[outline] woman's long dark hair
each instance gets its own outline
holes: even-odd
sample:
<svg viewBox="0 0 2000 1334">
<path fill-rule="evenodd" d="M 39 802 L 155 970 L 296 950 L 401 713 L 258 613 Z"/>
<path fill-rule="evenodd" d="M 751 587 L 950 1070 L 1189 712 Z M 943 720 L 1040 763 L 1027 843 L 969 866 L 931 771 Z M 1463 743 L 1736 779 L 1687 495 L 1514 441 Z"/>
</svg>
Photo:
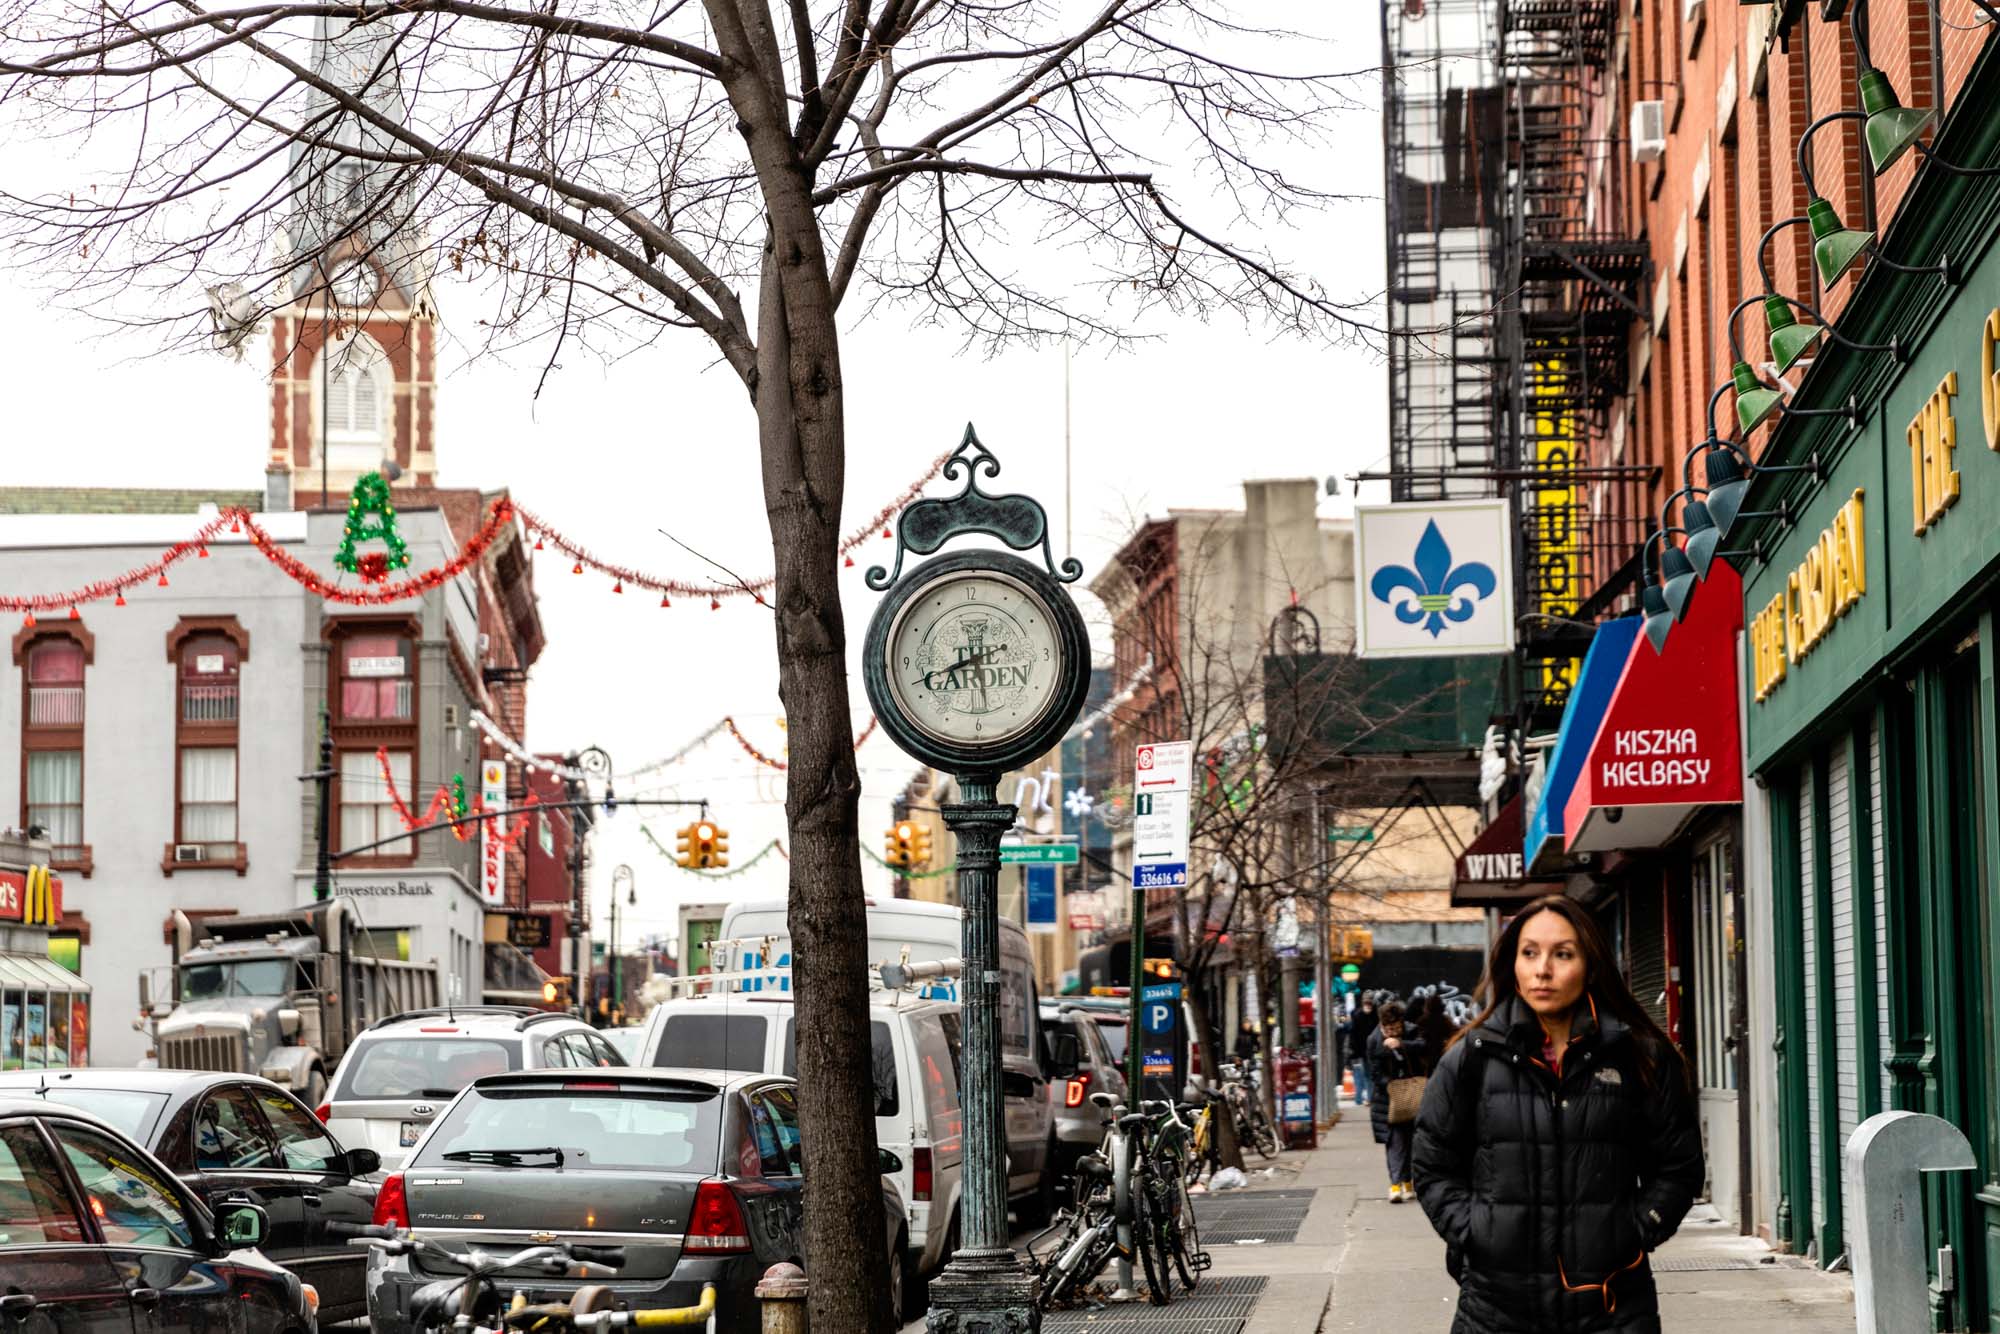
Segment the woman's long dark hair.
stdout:
<svg viewBox="0 0 2000 1334">
<path fill-rule="evenodd" d="M 1504 925 L 1489 954 L 1484 974 L 1476 995 L 1484 1007 L 1473 1020 L 1452 1038 L 1453 1042 L 1484 1023 L 1518 993 L 1515 966 L 1520 938 L 1526 923 L 1543 912 L 1555 912 L 1572 926 L 1585 962 L 1585 998 L 1601 1012 L 1613 1014 L 1631 1030 L 1638 1051 L 1642 1078 L 1648 1089 L 1657 1089 L 1662 1063 L 1669 1064 L 1683 1081 L 1689 1077 L 1685 1059 L 1631 992 L 1594 917 L 1577 902 L 1561 894 L 1549 894 L 1529 902 Z"/>
</svg>

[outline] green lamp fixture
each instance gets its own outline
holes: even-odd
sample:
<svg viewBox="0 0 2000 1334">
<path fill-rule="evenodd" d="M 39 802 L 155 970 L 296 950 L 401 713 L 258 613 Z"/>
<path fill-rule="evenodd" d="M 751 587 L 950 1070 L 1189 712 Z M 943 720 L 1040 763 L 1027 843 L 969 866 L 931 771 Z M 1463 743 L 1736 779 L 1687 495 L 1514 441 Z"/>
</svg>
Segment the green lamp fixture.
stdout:
<svg viewBox="0 0 2000 1334">
<path fill-rule="evenodd" d="M 1736 392 L 1736 407 L 1740 431 L 1746 437 L 1774 413 L 1780 407 L 1781 395 L 1778 390 L 1762 385 L 1748 361 L 1737 361 L 1732 368 L 1732 379 Z"/>
<path fill-rule="evenodd" d="M 1935 120 L 1934 108 L 1904 108 L 1887 76 L 1871 66 L 1863 70 L 1858 80 L 1866 122 L 1864 134 L 1874 172 L 1879 175 L 1891 166 L 1918 141 Z"/>
<path fill-rule="evenodd" d="M 1643 588 L 1641 600 L 1644 619 L 1644 631 L 1655 652 L 1662 652 L 1667 638 L 1676 621 L 1663 590 L 1656 584 L 1649 582 Z"/>
<path fill-rule="evenodd" d="M 1767 295 L 1764 306 L 1768 331 L 1768 342 L 1773 360 L 1780 374 L 1790 370 L 1822 335 L 1825 326 L 1817 324 L 1801 325 L 1792 313 L 1790 300 L 1780 295 Z"/>
<path fill-rule="evenodd" d="M 1807 214 L 1814 241 L 1814 258 L 1822 285 L 1829 289 L 1837 285 L 1847 274 L 1857 259 L 1867 252 L 1874 239 L 1874 232 L 1844 228 L 1832 204 L 1823 198 L 1814 197 L 1809 200 Z"/>
</svg>

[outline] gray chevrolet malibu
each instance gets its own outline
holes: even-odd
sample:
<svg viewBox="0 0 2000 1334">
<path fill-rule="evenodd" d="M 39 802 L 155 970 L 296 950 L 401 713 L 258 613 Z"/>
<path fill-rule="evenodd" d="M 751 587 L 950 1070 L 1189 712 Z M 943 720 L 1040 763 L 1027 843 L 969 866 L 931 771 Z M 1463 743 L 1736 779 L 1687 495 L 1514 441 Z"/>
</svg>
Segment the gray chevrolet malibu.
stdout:
<svg viewBox="0 0 2000 1334">
<path fill-rule="evenodd" d="M 516 1072 L 482 1078 L 457 1095 L 417 1144 L 404 1168 L 382 1179 L 374 1222 L 407 1229 L 461 1256 L 475 1247 L 493 1256 L 556 1241 L 622 1248 L 625 1263 L 608 1282 L 614 1302 L 634 1310 L 695 1306 L 710 1283 L 717 1291 L 715 1330 L 755 1334 L 761 1319 L 752 1291 L 765 1269 L 781 1260 L 804 1264 L 803 1161 L 794 1079 L 710 1070 L 608 1068 Z M 427 1323 L 415 1300 L 425 1285 L 466 1272 L 441 1255 L 387 1255 L 378 1250 L 371 1255 L 368 1292 L 373 1334 L 407 1334 Z M 497 1285 L 534 1303 L 566 1301 L 578 1287 L 601 1278 L 553 1278 L 540 1271 L 499 1275 Z M 894 1267 L 907 1250 L 903 1205 L 892 1183 L 885 1182 L 881 1238 Z"/>
</svg>

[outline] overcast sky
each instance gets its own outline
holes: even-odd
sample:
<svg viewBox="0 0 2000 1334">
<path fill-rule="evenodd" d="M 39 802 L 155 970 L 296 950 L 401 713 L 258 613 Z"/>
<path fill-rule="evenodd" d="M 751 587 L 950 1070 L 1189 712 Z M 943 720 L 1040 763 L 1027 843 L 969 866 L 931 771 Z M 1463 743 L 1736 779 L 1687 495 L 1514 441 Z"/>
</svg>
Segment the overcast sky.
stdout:
<svg viewBox="0 0 2000 1334">
<path fill-rule="evenodd" d="M 1066 522 L 1089 581 L 1143 512 L 1240 504 L 1244 478 L 1342 474 L 1386 464 L 1386 369 L 1376 352 L 1280 339 L 1238 322 L 1148 324 L 1153 340 L 1121 349 L 1088 345 L 1069 352 L 1074 513 L 1064 516 L 1064 348 L 1054 345 L 986 359 L 892 311 L 850 326 L 844 344 L 849 461 L 847 528 L 866 518 L 956 443 L 968 419 L 1005 466 L 995 488 L 1033 492 L 1048 506 L 1060 556 Z M 437 410 L 441 484 L 509 488 L 520 501 L 603 557 L 658 573 L 699 579 L 707 572 L 661 530 L 750 577 L 772 566 L 759 482 L 753 417 L 740 385 L 691 331 L 613 366 L 575 358 L 533 399 L 538 357 L 472 359 L 451 328 L 477 301 L 445 284 L 438 291 L 447 340 Z M 238 364 L 216 354 L 156 356 L 156 334 L 113 335 L 11 283 L 0 284 L 0 358 L 10 386 L 4 474 L 7 484 L 260 487 L 268 446 L 267 351 Z M 727 712 L 770 754 L 783 748 L 770 614 L 737 601 L 718 611 L 610 592 L 610 581 L 543 559 L 534 571 L 549 645 L 530 676 L 529 744 L 542 749 L 602 745 L 622 771 L 671 753 Z M 1322 256 L 1315 270 L 1330 293 L 1361 298 L 1383 287 L 1379 92 L 1364 83 L 1355 91 L 1369 100 L 1316 165 L 1326 188 L 1361 196 L 1277 240 L 1285 250 Z M 603 827 L 596 864 L 599 895 L 621 861 L 635 871 L 638 929 L 665 932 L 679 902 L 783 894 L 786 872 L 775 855 L 745 876 L 705 885 L 650 850 L 638 827 L 647 822 L 669 847 L 678 816 L 625 811 Z M 749 758 L 725 732 L 673 769 L 670 795 L 710 798 L 740 863 L 783 833 L 782 778 Z M 879 734 L 862 749 L 864 842 L 878 849 L 892 799 L 915 766 Z M 1367 67 L 1379 59 L 1379 6 L 1346 0 L 1327 8 L 1333 68 Z M 855 724 L 869 714 L 854 663 L 876 598 L 861 582 L 866 558 L 845 577 Z M 888 893 L 888 875 L 867 861 L 872 889 Z M 861 554 L 884 560 L 894 546 L 876 539 Z M 1323 513 L 1347 510 L 1347 496 L 1323 503 Z M 21 154 L 0 147 L 0 172 Z"/>
</svg>

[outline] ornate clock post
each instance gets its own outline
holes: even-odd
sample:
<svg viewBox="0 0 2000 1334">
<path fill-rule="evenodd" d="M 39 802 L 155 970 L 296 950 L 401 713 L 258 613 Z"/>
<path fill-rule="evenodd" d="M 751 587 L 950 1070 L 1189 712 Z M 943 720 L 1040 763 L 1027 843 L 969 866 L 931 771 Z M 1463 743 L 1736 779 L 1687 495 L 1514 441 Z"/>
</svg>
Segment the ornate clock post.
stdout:
<svg viewBox="0 0 2000 1334">
<path fill-rule="evenodd" d="M 1039 1330 L 1033 1279 L 1008 1244 L 999 998 L 997 875 L 1000 837 L 1013 823 L 1016 808 L 996 800 L 999 775 L 1049 751 L 1071 727 L 1087 694 L 1090 660 L 1087 630 L 1064 585 L 1081 577 L 1081 564 L 1069 557 L 1058 568 L 1050 553 L 1046 514 L 1028 495 L 988 495 L 977 485 L 977 476 L 997 477 L 1001 466 L 968 424 L 961 444 L 944 467 L 945 479 L 966 478 L 957 496 L 916 500 L 900 516 L 895 568 L 869 570 L 868 587 L 887 593 L 869 626 L 863 661 L 866 690 L 884 730 L 913 758 L 955 774 L 963 800 L 943 807 L 944 822 L 956 837 L 962 940 L 964 1172 L 960 1250 L 931 1286 L 928 1328 L 936 1334 L 1014 1334 Z M 903 575 L 904 554 L 932 555 L 956 535 L 991 535 L 1016 551 L 1041 550 L 1042 566 L 994 549 L 966 550 L 930 559 Z"/>
</svg>

